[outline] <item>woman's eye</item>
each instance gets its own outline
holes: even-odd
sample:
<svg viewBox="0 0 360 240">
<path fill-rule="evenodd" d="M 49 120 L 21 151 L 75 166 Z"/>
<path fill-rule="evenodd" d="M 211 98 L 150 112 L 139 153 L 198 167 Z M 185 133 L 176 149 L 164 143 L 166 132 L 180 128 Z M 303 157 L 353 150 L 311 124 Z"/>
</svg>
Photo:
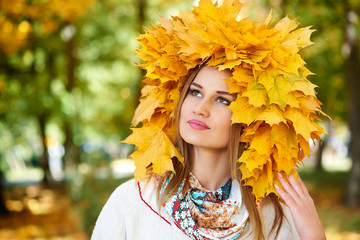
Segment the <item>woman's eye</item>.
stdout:
<svg viewBox="0 0 360 240">
<path fill-rule="evenodd" d="M 227 99 L 223 97 L 218 97 L 217 100 L 218 102 L 227 105 L 225 106 L 229 106 L 231 103 L 232 102 Z"/>
<path fill-rule="evenodd" d="M 201 95 L 200 91 L 193 89 L 189 89 L 189 91 L 190 95 L 195 96 L 201 96 Z"/>
</svg>

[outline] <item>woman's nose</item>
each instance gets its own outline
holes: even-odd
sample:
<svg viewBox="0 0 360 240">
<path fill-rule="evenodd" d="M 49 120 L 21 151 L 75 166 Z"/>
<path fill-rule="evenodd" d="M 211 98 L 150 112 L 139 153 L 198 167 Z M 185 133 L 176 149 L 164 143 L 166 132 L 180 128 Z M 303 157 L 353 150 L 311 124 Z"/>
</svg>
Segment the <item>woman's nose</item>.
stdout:
<svg viewBox="0 0 360 240">
<path fill-rule="evenodd" d="M 194 108 L 193 112 L 198 115 L 200 115 L 204 117 L 208 117 L 210 115 L 210 111 L 209 107 L 210 108 L 209 104 L 206 99 L 203 99 L 197 103 L 194 107 Z"/>
</svg>

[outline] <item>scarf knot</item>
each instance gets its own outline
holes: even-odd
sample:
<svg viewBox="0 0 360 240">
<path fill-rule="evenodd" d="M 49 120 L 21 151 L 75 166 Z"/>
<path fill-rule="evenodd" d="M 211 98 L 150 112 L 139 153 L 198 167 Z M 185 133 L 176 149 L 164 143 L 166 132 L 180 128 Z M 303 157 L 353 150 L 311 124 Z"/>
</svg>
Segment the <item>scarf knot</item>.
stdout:
<svg viewBox="0 0 360 240">
<path fill-rule="evenodd" d="M 215 191 L 205 189 L 191 172 L 189 177 L 183 181 L 178 190 L 165 204 L 165 208 L 170 215 L 177 226 L 187 235 L 193 239 L 200 239 L 221 238 L 235 234 L 245 227 L 248 219 L 248 213 L 242 203 L 238 182 L 235 184 L 237 188 L 234 195 L 233 180 L 229 179 L 222 187 Z"/>
</svg>

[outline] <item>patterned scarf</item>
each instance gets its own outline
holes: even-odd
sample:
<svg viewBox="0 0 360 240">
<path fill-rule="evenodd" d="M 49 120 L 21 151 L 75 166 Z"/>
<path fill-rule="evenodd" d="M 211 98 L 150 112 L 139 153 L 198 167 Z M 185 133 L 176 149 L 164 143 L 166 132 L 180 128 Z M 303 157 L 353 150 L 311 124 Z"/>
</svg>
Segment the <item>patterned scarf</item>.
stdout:
<svg viewBox="0 0 360 240">
<path fill-rule="evenodd" d="M 232 179 L 229 179 L 224 186 L 215 191 L 208 190 L 201 186 L 201 185 L 194 175 L 190 173 L 189 178 L 181 184 L 178 190 L 165 204 L 165 209 L 170 215 L 177 226 L 187 235 L 192 239 L 200 240 L 201 239 L 212 239 L 223 238 L 232 235 L 236 235 L 230 238 L 232 239 L 239 236 L 242 231 L 247 226 L 248 218 L 248 214 L 241 200 L 240 189 L 235 189 L 236 194 L 232 189 L 234 185 Z M 238 183 L 235 187 L 239 188 Z"/>
</svg>

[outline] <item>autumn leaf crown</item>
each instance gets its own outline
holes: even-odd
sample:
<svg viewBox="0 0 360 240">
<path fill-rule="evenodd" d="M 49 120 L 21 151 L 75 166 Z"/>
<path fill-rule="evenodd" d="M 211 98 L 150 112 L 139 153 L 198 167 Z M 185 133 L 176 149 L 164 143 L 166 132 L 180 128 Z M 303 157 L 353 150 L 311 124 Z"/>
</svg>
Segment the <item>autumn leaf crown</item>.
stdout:
<svg viewBox="0 0 360 240">
<path fill-rule="evenodd" d="M 190 70 L 206 61 L 208 66 L 215 66 L 218 70 L 231 69 L 232 77 L 225 80 L 229 86 L 231 93 L 237 93 L 237 99 L 228 106 L 232 111 L 232 123 L 242 123 L 244 128 L 240 141 L 246 143 L 247 148 L 239 159 L 242 178 L 245 184 L 253 187 L 253 192 L 257 199 L 276 191 L 273 186 L 275 180 L 274 173 L 278 171 L 290 174 L 306 155 L 310 154 L 309 140 L 320 139 L 320 134 L 326 133 L 314 120 L 320 120 L 318 115 L 323 113 L 314 90 L 315 85 L 306 79 L 311 73 L 305 66 L 305 62 L 298 52 L 303 48 L 312 44 L 309 37 L 313 31 L 310 27 L 298 28 L 299 23 L 286 17 L 276 22 L 270 13 L 263 23 L 255 22 L 247 18 L 237 19 L 243 4 L 236 0 L 225 0 L 220 7 L 209 0 L 201 0 L 198 7 L 194 7 L 192 12 L 180 12 L 179 16 L 161 20 L 159 24 L 150 28 L 138 38 L 142 48 L 136 50 L 138 55 L 145 63 L 140 66 L 147 71 L 144 81 L 146 85 L 142 90 L 142 97 L 135 113 L 132 124 L 136 127 L 140 123 L 141 127 L 133 128 L 133 132 L 124 142 L 137 145 L 137 150 L 131 156 L 135 161 L 135 179 L 142 178 L 151 164 L 152 171 L 160 176 L 169 171 L 174 171 L 171 158 L 176 157 L 181 163 L 184 159 L 174 144 L 174 111 L 183 85 Z"/>
</svg>

